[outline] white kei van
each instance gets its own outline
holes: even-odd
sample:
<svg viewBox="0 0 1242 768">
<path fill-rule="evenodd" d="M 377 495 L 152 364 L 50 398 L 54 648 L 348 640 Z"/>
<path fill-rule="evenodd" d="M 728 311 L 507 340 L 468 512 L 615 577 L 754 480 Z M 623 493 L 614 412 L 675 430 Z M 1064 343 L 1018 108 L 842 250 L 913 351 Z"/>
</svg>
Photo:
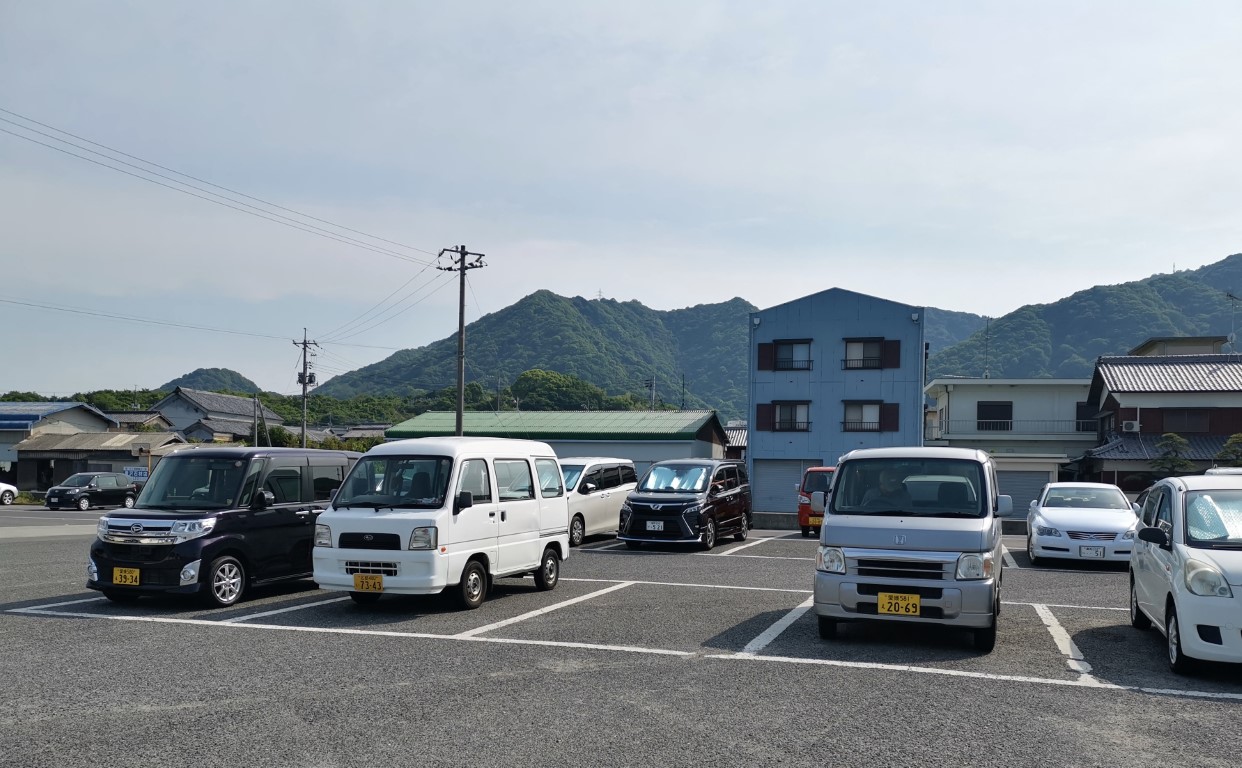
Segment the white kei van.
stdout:
<svg viewBox="0 0 1242 768">
<path fill-rule="evenodd" d="M 322 589 L 347 591 L 357 603 L 371 603 L 384 594 L 434 594 L 453 587 L 463 607 L 473 609 L 482 604 L 494 578 L 532 574 L 539 590 L 552 590 L 558 581 L 560 562 L 569 554 L 567 502 L 562 473 L 553 450 L 543 442 L 495 438 L 449 437 L 400 440 L 378 445 L 360 458 L 316 524 L 312 576 Z"/>
</svg>

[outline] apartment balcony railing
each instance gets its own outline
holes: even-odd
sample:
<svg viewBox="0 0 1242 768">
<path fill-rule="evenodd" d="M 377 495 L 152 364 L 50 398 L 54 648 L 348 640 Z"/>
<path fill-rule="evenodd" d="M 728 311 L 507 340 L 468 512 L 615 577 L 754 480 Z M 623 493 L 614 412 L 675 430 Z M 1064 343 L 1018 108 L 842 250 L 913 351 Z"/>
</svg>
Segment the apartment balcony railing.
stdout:
<svg viewBox="0 0 1242 768">
<path fill-rule="evenodd" d="M 880 431 L 880 423 L 877 421 L 842 421 L 841 426 L 842 432 L 876 432 Z"/>
<path fill-rule="evenodd" d="M 1077 435 L 1094 435 L 1096 431 L 1096 420 L 1006 420 L 954 419 L 952 420 L 931 422 L 928 426 L 928 439 L 935 439 L 965 435 L 982 435 L 991 436 L 1001 433 L 1009 435 L 1033 435 L 1037 436 L 1058 435 L 1070 436 Z"/>
<path fill-rule="evenodd" d="M 811 422 L 807 421 L 784 421 L 778 420 L 774 422 L 773 431 L 782 432 L 795 432 L 810 431 L 811 426 Z"/>
<path fill-rule="evenodd" d="M 782 359 L 777 358 L 774 362 L 774 370 L 812 370 L 813 367 L 812 360 L 808 359 L 804 360 Z"/>
<path fill-rule="evenodd" d="M 861 358 L 846 358 L 841 360 L 843 369 L 878 369 L 882 368 L 882 359 L 878 357 L 865 357 Z"/>
</svg>

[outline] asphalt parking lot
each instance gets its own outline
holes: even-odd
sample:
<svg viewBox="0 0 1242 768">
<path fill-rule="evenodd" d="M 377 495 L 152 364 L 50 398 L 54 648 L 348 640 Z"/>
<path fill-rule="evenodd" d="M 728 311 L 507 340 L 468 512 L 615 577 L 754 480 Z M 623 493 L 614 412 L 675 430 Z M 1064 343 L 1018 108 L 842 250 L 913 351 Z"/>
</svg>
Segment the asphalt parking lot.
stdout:
<svg viewBox="0 0 1242 768">
<path fill-rule="evenodd" d="M 306 582 L 256 590 L 241 605 L 217 612 L 162 598 L 115 606 L 84 587 L 84 560 L 97 512 L 55 522 L 9 507 L 0 521 L 0 766 L 154 764 L 322 766 L 433 764 L 574 765 L 1126 765 L 1148 757 L 1167 765 L 1234 765 L 1235 728 L 1242 705 L 1242 670 L 1217 664 L 1185 678 L 1167 671 L 1161 635 L 1128 626 L 1125 569 L 1112 566 L 1028 567 L 1019 537 L 1010 538 L 999 639 L 993 654 L 978 655 L 964 632 L 885 625 L 848 625 L 833 643 L 818 639 L 810 599 L 815 544 L 794 532 L 756 531 L 746 543 L 728 542 L 709 554 L 673 547 L 630 552 L 610 538 L 594 538 L 570 557 L 554 592 L 538 592 L 530 580 L 500 580 L 481 609 L 464 613 L 444 598 L 387 597 L 366 608 Z"/>
</svg>

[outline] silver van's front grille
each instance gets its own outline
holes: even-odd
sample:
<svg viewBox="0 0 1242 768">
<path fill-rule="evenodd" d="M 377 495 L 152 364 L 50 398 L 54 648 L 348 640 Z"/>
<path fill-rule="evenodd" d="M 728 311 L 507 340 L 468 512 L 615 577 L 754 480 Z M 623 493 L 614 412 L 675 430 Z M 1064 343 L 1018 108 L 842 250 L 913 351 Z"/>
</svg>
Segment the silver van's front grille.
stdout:
<svg viewBox="0 0 1242 768">
<path fill-rule="evenodd" d="M 1073 531 L 1067 531 L 1067 536 L 1072 539 L 1077 540 L 1110 541 L 1115 540 L 1117 533 L 1113 532 L 1095 532 Z"/>
<path fill-rule="evenodd" d="M 347 575 L 360 574 L 375 574 L 389 576 L 398 576 L 398 564 L 394 562 L 356 561 L 346 561 L 345 566 L 345 571 Z"/>
<path fill-rule="evenodd" d="M 903 579 L 943 580 L 947 578 L 945 563 L 931 561 L 909 560 L 894 560 L 875 558 L 848 558 L 849 572 L 858 576 Z"/>
</svg>

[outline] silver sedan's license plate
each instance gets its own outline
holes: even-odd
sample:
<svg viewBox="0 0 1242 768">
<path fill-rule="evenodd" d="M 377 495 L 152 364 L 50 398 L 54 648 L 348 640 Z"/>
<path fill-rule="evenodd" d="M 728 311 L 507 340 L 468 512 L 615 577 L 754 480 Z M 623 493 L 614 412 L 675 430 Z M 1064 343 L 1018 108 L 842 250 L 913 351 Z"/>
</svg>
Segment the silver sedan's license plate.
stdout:
<svg viewBox="0 0 1242 768">
<path fill-rule="evenodd" d="M 646 530 L 651 531 L 664 531 L 664 525 L 663 521 L 657 520 L 650 520 L 646 522 Z"/>
<path fill-rule="evenodd" d="M 1080 546 L 1080 557 L 1087 558 L 1103 558 L 1105 554 L 1105 550 L 1104 547 L 1098 546 Z"/>
</svg>

